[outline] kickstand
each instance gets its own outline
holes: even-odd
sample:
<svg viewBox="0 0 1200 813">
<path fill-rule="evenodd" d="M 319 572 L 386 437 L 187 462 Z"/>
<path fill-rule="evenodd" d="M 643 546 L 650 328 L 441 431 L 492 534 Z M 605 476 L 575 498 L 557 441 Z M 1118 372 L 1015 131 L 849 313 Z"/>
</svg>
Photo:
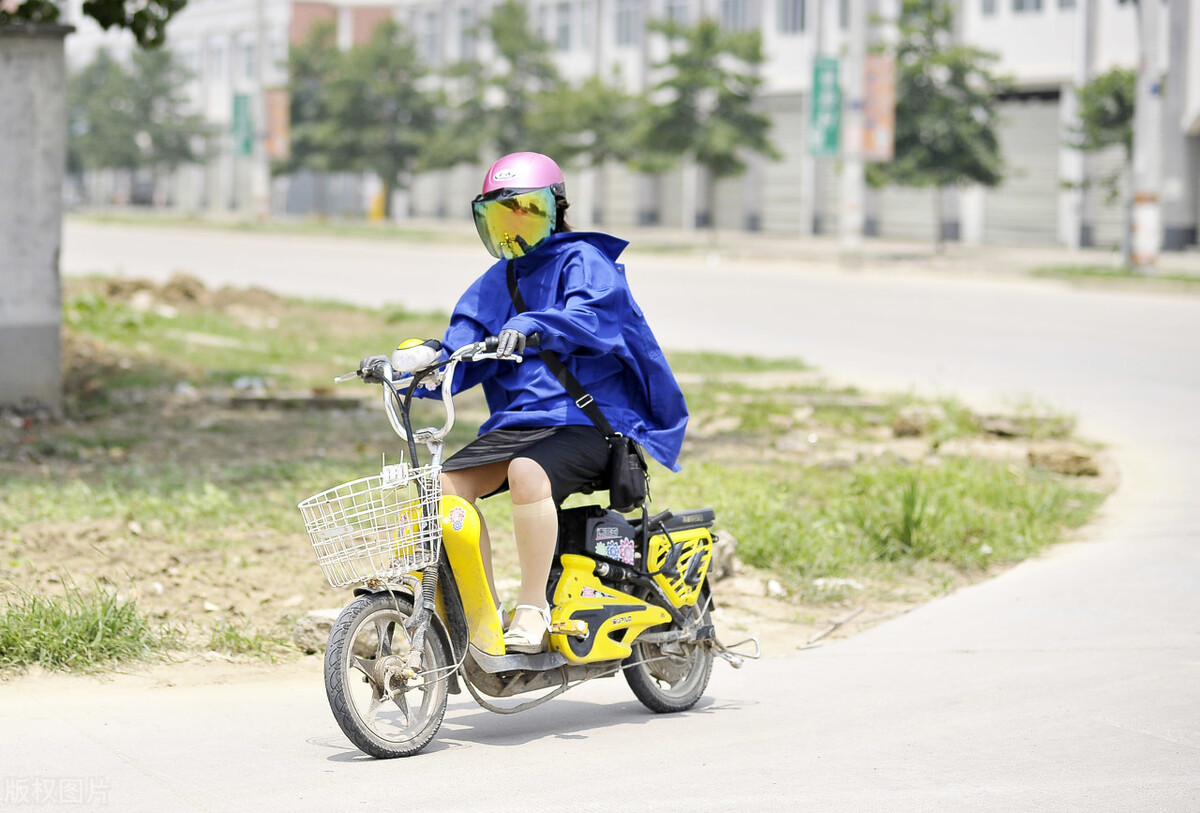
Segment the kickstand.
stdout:
<svg viewBox="0 0 1200 813">
<path fill-rule="evenodd" d="M 761 657 L 761 648 L 756 635 L 729 646 L 722 644 L 717 638 L 712 639 L 715 645 L 714 650 L 717 655 L 727 661 L 733 668 L 738 669 L 742 667 L 746 658 L 756 660 Z M 754 649 L 753 653 L 740 651 L 737 649 L 748 644 L 753 644 Z"/>
</svg>

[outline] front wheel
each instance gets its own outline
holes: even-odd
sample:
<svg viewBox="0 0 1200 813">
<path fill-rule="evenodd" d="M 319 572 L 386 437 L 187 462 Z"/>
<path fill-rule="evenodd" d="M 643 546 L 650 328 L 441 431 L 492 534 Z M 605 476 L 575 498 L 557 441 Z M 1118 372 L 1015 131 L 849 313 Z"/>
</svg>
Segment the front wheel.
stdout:
<svg viewBox="0 0 1200 813">
<path fill-rule="evenodd" d="M 408 756 L 418 753 L 438 731 L 446 710 L 450 661 L 440 636 L 430 627 L 413 675 L 405 672 L 413 665 L 411 640 L 403 625 L 414 612 L 409 597 L 392 592 L 361 596 L 344 609 L 333 626 L 326 651 L 324 669 L 327 696 L 335 718 L 344 734 L 365 754 L 382 759 Z"/>
<path fill-rule="evenodd" d="M 709 640 L 708 641 L 652 643 L 637 641 L 632 645 L 632 653 L 623 663 L 623 671 L 627 682 L 640 702 L 655 713 L 669 713 L 683 711 L 692 707 L 703 695 L 710 677 L 713 661 L 713 652 Z M 679 628 L 673 623 L 652 629 L 656 632 Z M 706 609 L 700 625 L 705 626 L 712 622 Z"/>
</svg>

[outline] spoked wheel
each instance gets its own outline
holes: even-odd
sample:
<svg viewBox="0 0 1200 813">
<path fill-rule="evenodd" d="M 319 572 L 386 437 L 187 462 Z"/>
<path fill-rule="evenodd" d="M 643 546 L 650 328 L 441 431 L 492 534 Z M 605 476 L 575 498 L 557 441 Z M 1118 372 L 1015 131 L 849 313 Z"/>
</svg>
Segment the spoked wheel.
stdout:
<svg viewBox="0 0 1200 813">
<path fill-rule="evenodd" d="M 447 706 L 449 658 L 441 639 L 432 629 L 427 633 L 416 673 L 406 677 L 406 662 L 411 662 L 412 644 L 402 624 L 412 615 L 412 601 L 405 595 L 382 593 L 359 597 L 342 611 L 331 631 L 324 664 L 327 697 L 338 725 L 351 742 L 368 755 L 382 759 L 409 756 L 419 752 L 438 731 Z"/>
<path fill-rule="evenodd" d="M 632 653 L 623 663 L 623 672 L 630 687 L 640 702 L 655 713 L 667 713 L 683 711 L 692 707 L 703 695 L 710 677 L 713 661 L 713 652 L 709 641 L 653 643 L 639 642 L 633 644 Z M 656 633 L 679 628 L 673 623 L 651 629 Z M 701 623 L 706 626 L 711 623 L 706 609 Z"/>
</svg>

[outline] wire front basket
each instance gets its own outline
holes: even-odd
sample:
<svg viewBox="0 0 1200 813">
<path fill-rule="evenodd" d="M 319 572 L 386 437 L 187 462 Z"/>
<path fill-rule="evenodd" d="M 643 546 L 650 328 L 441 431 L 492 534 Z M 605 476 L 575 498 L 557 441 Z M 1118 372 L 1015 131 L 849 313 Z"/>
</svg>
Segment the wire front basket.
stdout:
<svg viewBox="0 0 1200 813">
<path fill-rule="evenodd" d="M 299 506 L 319 564 L 329 584 L 335 589 L 362 582 L 374 577 L 385 579 L 419 570 L 437 563 L 440 550 L 440 478 L 431 466 L 414 468 L 402 463 L 384 467 L 381 474 L 348 482 L 305 499 Z"/>
</svg>

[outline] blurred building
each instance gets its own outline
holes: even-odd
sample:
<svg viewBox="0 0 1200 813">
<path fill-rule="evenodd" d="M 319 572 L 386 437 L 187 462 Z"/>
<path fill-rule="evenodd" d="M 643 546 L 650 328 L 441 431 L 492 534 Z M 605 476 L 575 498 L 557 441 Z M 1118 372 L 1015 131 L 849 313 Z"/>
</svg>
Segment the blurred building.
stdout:
<svg viewBox="0 0 1200 813">
<path fill-rule="evenodd" d="M 752 156 L 745 176 L 712 184 L 695 166 L 647 177 L 620 165 L 567 171 L 580 225 L 597 222 L 614 229 L 637 223 L 689 228 L 714 222 L 720 229 L 798 233 L 836 233 L 839 207 L 838 158 L 812 158 L 806 149 L 814 56 L 842 54 L 847 34 L 848 0 L 529 0 L 530 19 L 554 51 L 563 76 L 573 81 L 597 74 L 637 91 L 651 85 L 650 67 L 666 53 L 661 35 L 647 33 L 647 20 L 668 18 L 688 24 L 708 15 L 731 29 L 761 31 L 764 48 L 762 107 L 773 120 L 772 138 L 783 157 L 777 163 Z M 1004 121 L 1000 138 L 1010 172 L 998 189 L 946 189 L 938 206 L 934 191 L 893 188 L 867 191 L 865 205 L 867 234 L 927 240 L 936 234 L 973 243 L 1052 245 L 1115 245 L 1121 238 L 1123 208 L 1087 182 L 1111 173 L 1122 159 L 1118 150 L 1086 156 L 1071 148 L 1068 139 L 1074 111 L 1073 87 L 1113 66 L 1135 67 L 1139 51 L 1136 8 L 1116 0 L 958 0 L 957 38 L 1000 55 L 997 71 L 1014 79 L 1014 91 L 1001 100 Z M 432 69 L 443 68 L 467 56 L 487 61 L 493 52 L 475 26 L 490 13 L 493 0 L 396 0 L 390 3 L 298 2 L 291 0 L 192 0 L 169 26 L 169 45 L 196 74 L 190 90 L 197 106 L 229 136 L 209 165 L 180 171 L 167 195 L 172 205 L 186 209 L 253 211 L 255 172 L 286 149 L 285 63 L 288 46 L 301 40 L 315 19 L 334 20 L 343 48 L 362 41 L 376 21 L 390 15 L 409 30 Z M 1200 146 L 1200 11 L 1192 0 L 1163 0 L 1163 47 L 1157 58 L 1165 76 L 1161 195 L 1166 248 L 1196 244 Z M 300 176 L 271 182 L 270 207 L 275 212 L 364 213 L 375 186 L 369 178 Z M 466 202 L 476 193 L 483 166 L 458 168 L 419 177 L 394 211 L 413 217 L 468 217 Z M 106 35 L 76 13 L 69 21 L 81 29 L 67 44 L 70 63 L 79 66 L 101 43 L 128 50 L 128 35 Z M 255 152 L 240 148 L 235 125 L 249 106 L 265 124 Z M 900 0 L 863 0 L 877 18 L 894 17 Z M 870 35 L 887 39 L 886 27 L 875 26 Z"/>
</svg>

